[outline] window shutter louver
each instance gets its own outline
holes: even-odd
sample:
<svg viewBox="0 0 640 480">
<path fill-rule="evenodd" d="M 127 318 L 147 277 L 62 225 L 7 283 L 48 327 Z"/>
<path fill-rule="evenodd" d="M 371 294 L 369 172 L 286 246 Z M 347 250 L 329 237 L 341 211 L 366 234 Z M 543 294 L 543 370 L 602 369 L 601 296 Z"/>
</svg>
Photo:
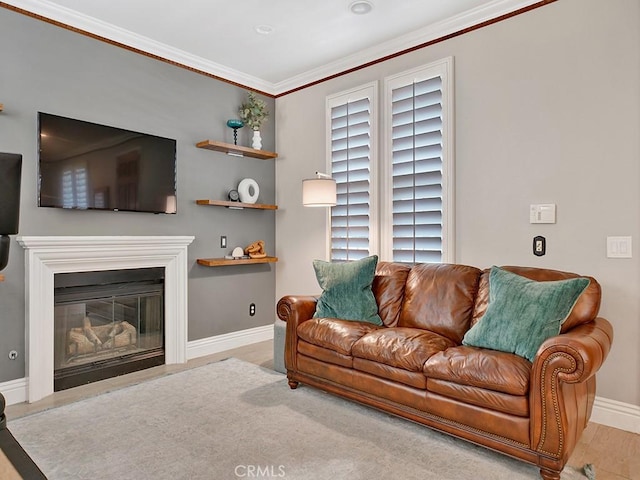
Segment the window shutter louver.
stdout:
<svg viewBox="0 0 640 480">
<path fill-rule="evenodd" d="M 337 205 L 331 209 L 331 260 L 336 261 L 358 260 L 370 255 L 370 226 L 371 214 L 370 210 L 371 158 L 371 109 L 369 97 L 349 102 L 331 108 L 331 175 L 336 180 L 337 194 Z"/>
<path fill-rule="evenodd" d="M 393 261 L 408 263 L 438 263 L 442 261 L 443 249 L 442 227 L 443 219 L 443 191 L 442 187 L 443 153 L 442 117 L 443 113 L 442 100 L 442 78 L 438 76 L 393 89 L 391 93 L 391 111 L 392 213 L 392 251 Z"/>
</svg>

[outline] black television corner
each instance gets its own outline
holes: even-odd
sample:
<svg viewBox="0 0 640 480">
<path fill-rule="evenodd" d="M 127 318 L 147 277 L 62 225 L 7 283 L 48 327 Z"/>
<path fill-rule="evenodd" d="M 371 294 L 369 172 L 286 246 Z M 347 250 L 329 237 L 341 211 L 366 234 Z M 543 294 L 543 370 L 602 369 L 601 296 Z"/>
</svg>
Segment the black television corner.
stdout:
<svg viewBox="0 0 640 480">
<path fill-rule="evenodd" d="M 4 153 L 0 153 L 0 272 L 7 266 L 9 257 L 10 235 L 14 235 L 18 233 L 19 220 L 20 196 L 22 155 L 18 154 Z"/>
</svg>

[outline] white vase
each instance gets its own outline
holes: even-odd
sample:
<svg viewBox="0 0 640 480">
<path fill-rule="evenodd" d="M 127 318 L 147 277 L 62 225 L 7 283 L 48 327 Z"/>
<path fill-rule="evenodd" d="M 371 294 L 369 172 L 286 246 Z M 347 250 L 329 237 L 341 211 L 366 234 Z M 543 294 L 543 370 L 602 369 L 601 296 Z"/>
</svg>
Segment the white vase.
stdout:
<svg viewBox="0 0 640 480">
<path fill-rule="evenodd" d="M 240 202 L 245 203 L 252 204 L 256 204 L 259 194 L 259 186 L 255 180 L 250 178 L 245 178 L 238 185 L 237 189 L 239 196 Z"/>
<path fill-rule="evenodd" d="M 262 144 L 260 132 L 259 130 L 254 130 L 253 133 L 252 144 L 252 148 L 258 150 L 262 149 Z"/>
</svg>

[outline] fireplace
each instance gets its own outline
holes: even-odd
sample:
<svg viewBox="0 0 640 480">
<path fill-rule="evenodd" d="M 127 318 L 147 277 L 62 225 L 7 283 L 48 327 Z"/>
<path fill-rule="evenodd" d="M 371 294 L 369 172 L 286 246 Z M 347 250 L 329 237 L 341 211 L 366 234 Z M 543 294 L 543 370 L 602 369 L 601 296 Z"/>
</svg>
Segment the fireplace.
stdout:
<svg viewBox="0 0 640 480">
<path fill-rule="evenodd" d="M 194 236 L 20 236 L 16 239 L 25 250 L 26 284 L 26 362 L 27 402 L 34 402 L 54 393 L 54 311 L 54 277 L 60 274 L 76 272 L 97 272 L 109 270 L 128 270 L 161 267 L 164 271 L 164 334 L 165 364 L 185 363 L 187 359 L 187 282 L 188 278 L 187 259 L 187 247 L 193 240 Z"/>
<path fill-rule="evenodd" d="M 62 273 L 54 275 L 54 392 L 84 384 L 164 364 L 164 268 L 147 268 L 142 269 L 71 273 Z"/>
</svg>

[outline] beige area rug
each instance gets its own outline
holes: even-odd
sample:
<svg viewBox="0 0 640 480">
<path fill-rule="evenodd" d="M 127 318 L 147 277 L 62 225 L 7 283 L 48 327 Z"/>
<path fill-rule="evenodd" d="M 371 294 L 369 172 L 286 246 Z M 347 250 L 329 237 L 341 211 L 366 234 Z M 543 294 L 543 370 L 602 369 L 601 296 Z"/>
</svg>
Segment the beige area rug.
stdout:
<svg viewBox="0 0 640 480">
<path fill-rule="evenodd" d="M 8 427 L 24 448 L 50 479 L 214 480 L 261 478 L 308 480 L 346 479 L 351 480 L 462 480 L 532 480 L 540 478 L 536 468 L 412 423 L 304 386 L 290 391 L 284 375 L 235 359 L 228 360 L 181 372 L 11 421 Z M 563 472 L 562 480 L 577 480 L 587 478 L 570 468 Z"/>
</svg>

